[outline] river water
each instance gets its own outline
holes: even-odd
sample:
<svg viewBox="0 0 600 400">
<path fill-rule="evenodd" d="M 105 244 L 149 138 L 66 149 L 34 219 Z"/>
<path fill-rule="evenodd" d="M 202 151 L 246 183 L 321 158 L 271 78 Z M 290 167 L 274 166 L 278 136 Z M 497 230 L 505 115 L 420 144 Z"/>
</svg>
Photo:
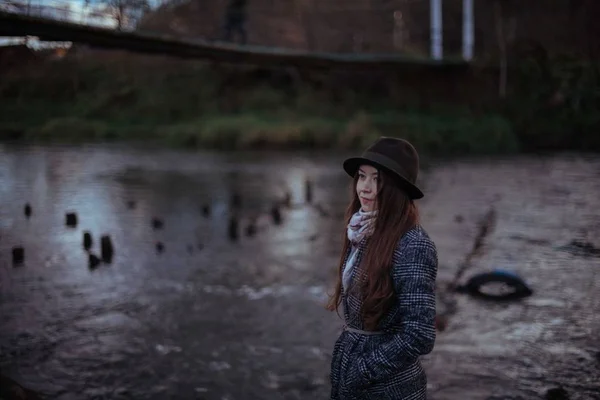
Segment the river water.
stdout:
<svg viewBox="0 0 600 400">
<path fill-rule="evenodd" d="M 25 386 L 55 399 L 293 399 L 328 398 L 328 370 L 332 346 L 342 322 L 323 308 L 338 258 L 342 214 L 348 198 L 348 180 L 339 166 L 345 154 L 191 152 L 122 146 L 0 146 L 0 372 Z M 600 248 L 600 162 L 596 156 L 561 155 L 433 162 L 420 178 L 427 197 L 420 203 L 423 223 L 439 248 L 440 315 L 453 303 L 457 308 L 438 337 L 434 351 L 422 360 L 429 376 L 429 397 L 435 399 L 535 399 L 551 388 L 563 387 L 573 400 L 600 398 L 600 257 L 567 244 L 576 239 Z M 472 259 L 463 277 L 497 267 L 514 269 L 534 288 L 534 295 L 520 302 L 496 303 L 444 292 L 473 246 L 480 222 L 492 209 L 493 217 L 483 247 Z M 115 251 L 113 262 L 90 269 L 81 238 L 86 231 L 93 235 L 92 253 L 100 256 L 100 236 L 110 235 Z M 282 223 L 276 225 L 270 209 L 289 192 L 292 205 L 281 208 Z M 25 249 L 24 264 L 12 266 L 11 249 L 19 245 Z M 233 215 L 238 223 L 239 239 L 231 240 L 228 228 Z M 65 226 L 65 213 L 77 212 L 77 227 Z M 308 177 L 313 184 L 310 205 L 305 198 L 305 181 Z M 22 209 L 29 202 L 33 212 L 28 219 Z M 153 226 L 154 217 L 164 222 L 160 229 Z M 232 194 L 237 194 L 240 205 L 233 207 Z M 247 236 L 248 225 L 255 228 L 256 234 Z"/>
</svg>

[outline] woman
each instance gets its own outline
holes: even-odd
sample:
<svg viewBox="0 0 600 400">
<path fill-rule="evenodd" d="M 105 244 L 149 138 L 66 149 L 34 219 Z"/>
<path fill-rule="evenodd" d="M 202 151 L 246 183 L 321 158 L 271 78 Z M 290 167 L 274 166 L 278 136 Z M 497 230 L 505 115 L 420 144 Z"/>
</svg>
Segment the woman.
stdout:
<svg viewBox="0 0 600 400">
<path fill-rule="evenodd" d="M 424 197 L 422 191 L 415 185 L 419 167 L 419 159 L 415 148 L 406 140 L 383 137 L 367 149 L 362 156 L 348 159 L 343 164 L 345 171 L 354 178 L 354 194 L 346 214 L 347 230 L 340 261 L 337 287 L 327 307 L 331 312 L 343 305 L 346 326 L 334 346 L 331 368 L 331 399 L 379 399 L 410 400 L 426 398 L 426 375 L 419 362 L 419 356 L 429 353 L 433 349 L 435 338 L 435 283 L 437 272 L 437 253 L 435 245 L 418 222 L 418 213 L 414 200 Z"/>
</svg>

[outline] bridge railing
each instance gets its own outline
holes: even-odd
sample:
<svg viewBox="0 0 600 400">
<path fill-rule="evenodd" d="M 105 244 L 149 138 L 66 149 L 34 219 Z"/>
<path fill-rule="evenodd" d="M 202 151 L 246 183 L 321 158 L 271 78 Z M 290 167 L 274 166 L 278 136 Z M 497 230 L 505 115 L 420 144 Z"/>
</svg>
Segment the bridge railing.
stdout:
<svg viewBox="0 0 600 400">
<path fill-rule="evenodd" d="M 299 50 L 315 53 L 368 53 L 416 56 L 420 58 L 430 57 L 440 59 L 450 56 L 470 58 L 472 54 L 472 9 L 473 0 L 459 0 L 453 1 L 471 12 L 463 15 L 465 21 L 470 23 L 470 30 L 454 26 L 449 27 L 452 33 L 448 36 L 447 27 L 442 24 L 441 0 L 390 0 L 386 1 L 348 0 L 341 2 L 335 0 L 301 1 L 248 0 L 243 27 L 227 16 L 227 0 L 198 1 L 194 0 L 0 0 L 0 11 L 84 25 L 124 31 L 140 31 L 146 33 L 166 34 L 187 39 L 195 39 Z M 118 8 L 119 4 L 132 4 L 136 7 Z M 471 40 L 465 40 L 464 32 L 470 33 Z M 471 47 L 465 51 L 465 43 Z M 463 14 L 458 6 L 458 14 Z"/>
</svg>

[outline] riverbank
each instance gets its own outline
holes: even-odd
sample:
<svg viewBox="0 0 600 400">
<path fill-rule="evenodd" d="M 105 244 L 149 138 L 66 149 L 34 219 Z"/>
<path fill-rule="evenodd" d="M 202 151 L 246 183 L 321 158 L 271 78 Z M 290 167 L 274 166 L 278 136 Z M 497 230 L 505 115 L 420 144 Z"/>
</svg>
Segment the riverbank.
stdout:
<svg viewBox="0 0 600 400">
<path fill-rule="evenodd" d="M 59 60 L 45 60 L 5 72 L 0 87 L 0 140 L 70 143 L 75 142 L 145 141 L 169 146 L 232 149 L 294 149 L 309 148 L 342 149 L 361 148 L 380 135 L 405 137 L 414 142 L 422 151 L 433 154 L 492 154 L 555 149 L 600 150 L 600 141 L 591 133 L 595 114 L 569 119 L 547 107 L 536 109 L 538 103 L 521 96 L 514 101 L 500 105 L 483 96 L 473 102 L 473 94 L 464 95 L 482 82 L 481 78 L 457 89 L 452 77 L 443 72 L 407 71 L 402 78 L 374 74 L 304 73 L 296 71 L 217 66 L 197 62 L 137 56 L 117 53 L 100 55 L 69 55 Z M 576 122 L 583 119 L 586 125 L 582 130 Z"/>
</svg>

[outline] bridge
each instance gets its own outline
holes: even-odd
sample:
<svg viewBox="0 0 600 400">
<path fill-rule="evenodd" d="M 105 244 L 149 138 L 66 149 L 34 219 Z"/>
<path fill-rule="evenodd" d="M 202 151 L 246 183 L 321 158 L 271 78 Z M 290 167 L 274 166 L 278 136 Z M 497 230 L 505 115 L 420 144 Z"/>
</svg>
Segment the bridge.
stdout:
<svg viewBox="0 0 600 400">
<path fill-rule="evenodd" d="M 470 55 L 459 58 L 442 58 L 441 53 L 441 0 L 431 0 L 432 42 L 431 56 L 418 57 L 399 54 L 343 53 L 312 52 L 273 47 L 234 44 L 197 38 L 184 38 L 157 32 L 131 31 L 123 31 L 105 27 L 93 26 L 67 21 L 4 11 L 0 11 L 0 36 L 9 37 L 36 37 L 43 41 L 59 41 L 85 44 L 95 48 L 118 49 L 141 53 L 166 55 L 184 58 L 202 59 L 215 62 L 267 66 L 288 66 L 324 69 L 334 68 L 353 69 L 397 69 L 403 67 L 458 69 L 468 68 Z M 472 9 L 472 0 L 464 0 L 467 10 Z"/>
</svg>

